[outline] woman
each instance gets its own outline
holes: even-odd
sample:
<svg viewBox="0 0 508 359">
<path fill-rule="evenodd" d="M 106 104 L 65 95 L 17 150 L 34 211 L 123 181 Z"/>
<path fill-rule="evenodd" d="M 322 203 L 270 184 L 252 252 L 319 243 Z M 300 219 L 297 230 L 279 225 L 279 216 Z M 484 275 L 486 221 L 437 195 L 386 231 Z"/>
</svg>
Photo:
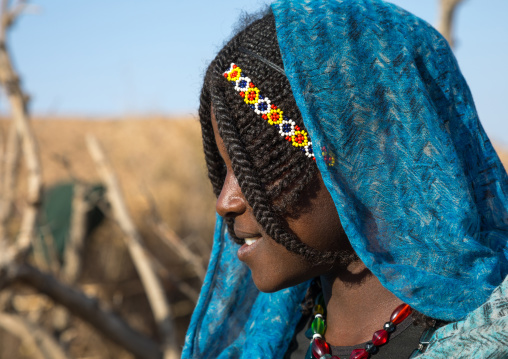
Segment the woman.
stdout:
<svg viewBox="0 0 508 359">
<path fill-rule="evenodd" d="M 215 241 L 207 277 L 187 335 L 183 358 L 236 358 L 329 357 L 338 353 L 343 358 L 406 358 L 413 354 L 423 358 L 460 357 L 507 357 L 508 318 L 505 314 L 508 265 L 508 178 L 479 122 L 470 93 L 446 41 L 428 24 L 394 5 L 377 0 L 312 1 L 288 0 L 275 2 L 268 13 L 242 30 L 221 50 L 208 69 L 201 97 L 200 118 L 209 176 L 218 199 Z M 323 325 L 324 310 L 314 306 L 318 318 L 305 339 L 303 334 L 309 322 L 300 309 L 302 301 L 320 303 L 312 294 L 321 288 L 326 306 L 326 332 Z M 427 349 L 428 328 L 444 325 L 433 334 Z M 322 286 L 312 281 L 319 276 Z"/>
</svg>

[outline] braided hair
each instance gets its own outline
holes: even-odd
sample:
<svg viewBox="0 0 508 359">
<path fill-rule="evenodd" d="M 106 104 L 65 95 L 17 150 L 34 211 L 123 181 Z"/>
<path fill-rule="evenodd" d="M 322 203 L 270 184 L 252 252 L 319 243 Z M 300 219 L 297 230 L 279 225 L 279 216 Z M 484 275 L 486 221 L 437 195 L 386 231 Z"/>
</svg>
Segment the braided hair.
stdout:
<svg viewBox="0 0 508 359">
<path fill-rule="evenodd" d="M 344 259 L 344 253 L 317 250 L 300 241 L 288 227 L 285 216 L 296 218 L 303 198 L 302 193 L 318 180 L 318 170 L 316 164 L 306 156 L 304 152 L 296 149 L 285 141 L 274 126 L 268 126 L 243 100 L 222 75 L 232 63 L 238 64 L 272 102 L 277 104 L 299 127 L 304 125 L 287 77 L 257 57 L 262 57 L 278 67 L 284 68 L 276 36 L 275 21 L 273 14 L 269 11 L 260 19 L 256 20 L 239 32 L 228 42 L 211 63 L 206 73 L 200 99 L 199 117 L 202 129 L 203 144 L 209 176 L 216 196 L 220 194 L 226 175 L 226 170 L 215 143 L 211 119 L 212 107 L 218 126 L 219 132 L 232 163 L 232 167 L 242 192 L 253 211 L 255 218 L 269 236 L 289 250 L 302 256 L 310 262 L 317 264 L 332 263 L 338 259 Z M 244 243 L 233 235 L 233 218 L 226 218 L 230 234 L 237 243 Z"/>
<path fill-rule="evenodd" d="M 219 197 L 226 175 L 226 169 L 215 142 L 211 120 L 212 107 L 217 121 L 219 132 L 231 160 L 233 169 L 243 194 L 251 207 L 256 218 L 269 236 L 289 250 L 302 256 L 314 264 L 332 263 L 338 260 L 343 264 L 359 259 L 355 253 L 333 252 L 321 252 L 303 243 L 290 231 L 284 218 L 286 216 L 298 217 L 302 195 L 318 179 L 318 168 L 302 151 L 296 151 L 286 143 L 273 126 L 269 126 L 245 104 L 243 100 L 222 75 L 229 67 L 231 63 L 235 63 L 245 70 L 260 89 L 275 103 L 299 126 L 303 126 L 303 120 L 295 101 L 287 78 L 272 67 L 248 54 L 252 52 L 262 57 L 278 67 L 283 68 L 283 64 L 277 41 L 274 16 L 268 11 L 261 19 L 256 20 L 235 35 L 218 54 L 208 67 L 201 93 L 199 115 L 202 130 L 203 144 L 208 173 L 215 195 Z M 440 327 L 447 322 L 437 321 L 414 310 L 413 315 L 415 325 Z M 301 306 L 304 314 L 309 312 L 313 305 L 313 298 L 320 289 L 319 285 L 309 287 Z M 232 218 L 225 218 L 231 237 L 241 245 L 242 240 L 235 238 Z M 247 48 L 248 52 L 239 50 Z"/>
</svg>

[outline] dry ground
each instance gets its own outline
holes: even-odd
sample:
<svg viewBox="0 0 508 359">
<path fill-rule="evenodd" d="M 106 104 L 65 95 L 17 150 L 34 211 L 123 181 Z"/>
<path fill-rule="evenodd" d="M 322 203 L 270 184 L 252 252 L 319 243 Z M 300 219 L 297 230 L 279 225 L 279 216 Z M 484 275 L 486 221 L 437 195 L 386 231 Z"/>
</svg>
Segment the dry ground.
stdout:
<svg viewBox="0 0 508 359">
<path fill-rule="evenodd" d="M 187 242 L 192 242 L 191 247 L 196 251 L 210 252 L 214 220 L 214 197 L 206 173 L 200 135 L 199 123 L 193 118 L 174 119 L 160 118 L 130 120 L 42 119 L 34 119 L 33 126 L 40 148 L 44 185 L 49 187 L 57 183 L 75 179 L 91 183 L 98 182 L 98 176 L 85 144 L 85 135 L 91 133 L 99 139 L 117 174 L 131 214 L 140 231 L 157 256 L 173 273 L 183 278 L 189 277 L 192 272 L 166 248 L 162 248 L 146 220 L 149 212 L 145 191 L 151 193 L 164 220 Z M 122 240 L 122 233 L 112 221 L 107 221 L 94 232 L 89 240 L 85 258 L 86 264 L 80 283 L 82 289 L 105 300 L 109 305 L 119 311 L 135 328 L 152 335 L 154 329 L 146 299 Z M 83 321 L 75 320 L 77 338 L 71 342 L 70 351 L 74 358 L 130 358 L 131 356 L 97 335 Z M 176 323 L 180 329 L 179 340 L 183 345 L 183 338 L 191 310 L 183 295 L 166 280 L 165 285 L 170 301 L 179 308 L 180 315 Z M 14 338 L 0 331 L 0 358 L 29 358 L 29 354 Z M 0 141 L 6 137 L 9 122 L 0 120 Z M 23 192 L 26 184 L 22 173 L 18 182 L 19 191 Z M 186 278 L 194 286 L 199 287 L 199 282 L 192 278 Z M 22 208 L 22 197 L 18 201 L 18 207 Z M 63 162 L 69 162 L 69 167 L 64 166 Z"/>
<path fill-rule="evenodd" d="M 187 240 L 195 251 L 209 251 L 214 219 L 214 197 L 207 179 L 201 144 L 199 125 L 196 119 L 190 118 L 174 119 L 152 117 L 140 119 L 122 120 L 108 119 L 95 120 L 71 118 L 51 119 L 34 119 L 33 125 L 40 149 L 44 183 L 48 187 L 59 182 L 75 179 L 91 183 L 98 182 L 98 176 L 85 146 L 85 135 L 89 133 L 98 137 L 118 176 L 130 211 L 141 232 L 158 257 L 168 268 L 184 278 L 190 273 L 172 253 L 157 246 L 157 240 L 146 221 L 149 211 L 145 193 L 147 189 L 152 194 L 165 221 L 183 238 Z M 106 221 L 90 237 L 86 253 L 86 265 L 80 283 L 83 290 L 101 298 L 126 318 L 136 328 L 148 334 L 153 334 L 154 328 L 149 308 L 145 297 L 122 241 L 122 234 L 112 221 Z M 76 338 L 71 342 L 70 352 L 74 358 L 132 358 L 129 354 L 102 338 L 81 320 L 74 320 Z M 0 330 L 0 358 L 28 358 L 31 354 L 12 337 Z M 168 282 L 164 282 L 171 303 L 181 306 L 181 315 L 177 321 L 180 330 L 179 339 L 182 344 L 191 308 L 185 307 L 182 295 Z M 498 153 L 505 166 L 508 167 L 508 151 L 497 147 Z M 0 140 L 6 136 L 8 122 L 0 119 Z M 18 185 L 23 192 L 25 184 L 21 175 Z M 199 286 L 195 279 L 187 278 L 193 285 Z M 18 310 L 24 309 L 21 299 Z M 23 310 L 31 311 L 30 304 Z M 69 162 L 69 167 L 64 166 L 63 162 Z"/>
</svg>

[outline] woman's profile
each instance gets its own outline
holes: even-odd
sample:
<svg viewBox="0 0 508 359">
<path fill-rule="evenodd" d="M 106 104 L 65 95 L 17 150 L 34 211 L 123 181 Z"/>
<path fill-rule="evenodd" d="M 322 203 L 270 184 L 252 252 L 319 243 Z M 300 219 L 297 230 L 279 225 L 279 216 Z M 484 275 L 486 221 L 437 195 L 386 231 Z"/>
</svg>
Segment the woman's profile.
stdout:
<svg viewBox="0 0 508 359">
<path fill-rule="evenodd" d="M 508 358 L 508 317 L 502 308 L 508 307 L 508 242 L 508 177 L 479 121 L 471 94 L 447 42 L 427 23 L 396 6 L 380 0 L 281 0 L 235 35 L 208 66 L 201 95 L 199 113 L 208 172 L 217 200 L 217 222 L 213 250 L 205 282 L 186 337 L 183 358 L 410 358 Z"/>
</svg>

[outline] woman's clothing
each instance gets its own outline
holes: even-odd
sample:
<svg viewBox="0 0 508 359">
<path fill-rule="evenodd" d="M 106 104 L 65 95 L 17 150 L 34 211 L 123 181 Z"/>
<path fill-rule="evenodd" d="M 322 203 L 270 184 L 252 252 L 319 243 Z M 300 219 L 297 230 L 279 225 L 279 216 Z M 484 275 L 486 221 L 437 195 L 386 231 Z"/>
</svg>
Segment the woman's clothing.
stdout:
<svg viewBox="0 0 508 359">
<path fill-rule="evenodd" d="M 327 188 L 334 200 L 343 227 L 356 253 L 387 289 L 419 311 L 431 317 L 449 321 L 461 319 L 484 302 L 508 273 L 508 177 L 479 121 L 471 94 L 446 40 L 426 22 L 392 4 L 373 0 L 325 1 L 298 1 L 279 1 L 272 5 L 284 68 L 298 106 L 315 148 L 324 148 L 336 159 L 333 167 L 327 166 L 320 151 L 316 151 L 317 164 Z"/>
<path fill-rule="evenodd" d="M 508 358 L 508 276 L 503 282 L 491 295 L 488 301 L 467 316 L 464 320 L 450 324 L 440 329 L 435 333 L 429 346 L 424 354 L 418 357 L 418 359 L 451 358 L 466 358 L 483 359 L 487 358 L 492 359 L 496 358 L 503 359 Z"/>
<path fill-rule="evenodd" d="M 414 325 L 412 315 L 397 326 L 397 330 L 390 335 L 389 342 L 385 345 L 380 347 L 378 352 L 375 355 L 375 359 L 407 359 L 419 345 L 420 339 L 426 327 L 419 325 Z M 290 343 L 284 359 L 303 359 L 309 347 L 309 340 L 305 335 L 305 331 L 310 327 L 313 316 L 307 316 L 302 319 L 298 325 L 294 336 Z M 331 346 L 331 353 L 341 358 L 348 358 L 354 349 L 364 349 L 366 343 L 362 343 L 354 346 L 344 347 L 339 347 Z"/>
<path fill-rule="evenodd" d="M 284 68 L 315 150 L 317 166 L 333 199 L 345 231 L 356 253 L 387 289 L 423 314 L 439 319 L 458 322 L 439 329 L 430 348 L 423 358 L 474 357 L 490 351 L 493 359 L 507 357 L 508 318 L 506 314 L 508 281 L 503 281 L 508 273 L 508 177 L 478 119 L 471 94 L 446 41 L 427 23 L 392 4 L 377 0 L 280 0 L 272 5 Z M 308 286 L 307 282 L 272 294 L 258 292 L 252 281 L 249 270 L 236 257 L 237 246 L 225 234 L 222 218 L 218 217 L 214 245 L 207 275 L 187 335 L 183 358 L 283 358 L 301 316 L 299 305 Z M 472 343 L 482 348 L 471 354 Z"/>
</svg>

